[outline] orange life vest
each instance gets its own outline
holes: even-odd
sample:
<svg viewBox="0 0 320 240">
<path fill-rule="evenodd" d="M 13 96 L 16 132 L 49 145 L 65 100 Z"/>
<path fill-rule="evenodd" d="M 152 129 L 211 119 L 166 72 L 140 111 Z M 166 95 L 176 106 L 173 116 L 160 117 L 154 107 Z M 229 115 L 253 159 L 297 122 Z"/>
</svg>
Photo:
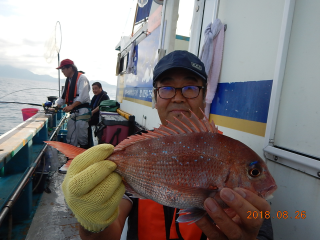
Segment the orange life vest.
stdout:
<svg viewBox="0 0 320 240">
<path fill-rule="evenodd" d="M 196 224 L 182 223 L 177 223 L 176 218 L 178 217 L 177 213 L 177 209 L 172 208 L 161 205 L 151 200 L 145 199 L 134 199 L 133 207 L 138 209 L 133 209 L 130 214 L 129 223 L 129 228 L 127 239 L 134 240 L 202 240 L 206 240 L 207 238 L 197 226 Z M 129 229 L 134 227 L 136 229 Z"/>
<path fill-rule="evenodd" d="M 72 89 L 69 89 L 70 85 L 71 85 L 71 81 L 68 81 L 68 85 L 67 88 L 65 102 L 66 100 L 67 105 L 69 105 L 73 103 L 73 101 L 70 101 L 69 98 L 69 91 Z M 82 74 L 83 73 L 78 72 L 78 74 L 75 85 L 74 90 L 74 92 L 73 90 L 74 94 L 73 99 L 76 98 L 77 94 L 77 84 L 79 79 Z"/>
</svg>

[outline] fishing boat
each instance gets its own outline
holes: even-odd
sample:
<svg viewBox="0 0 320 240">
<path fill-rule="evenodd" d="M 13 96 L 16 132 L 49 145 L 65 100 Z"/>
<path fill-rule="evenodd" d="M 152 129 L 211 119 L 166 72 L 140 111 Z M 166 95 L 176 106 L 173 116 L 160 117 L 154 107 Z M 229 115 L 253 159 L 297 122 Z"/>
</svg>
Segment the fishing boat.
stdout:
<svg viewBox="0 0 320 240">
<path fill-rule="evenodd" d="M 278 189 L 270 201 L 271 207 L 270 217 L 273 223 L 274 239 L 318 239 L 320 231 L 316 224 L 320 211 L 319 203 L 320 191 L 320 153 L 318 149 L 320 145 L 320 129 L 317 125 L 320 121 L 319 108 L 320 96 L 317 90 L 320 86 L 318 79 L 320 51 L 318 47 L 320 36 L 318 29 L 320 18 L 319 14 L 320 2 L 313 0 L 302 1 L 288 0 L 260 1 L 248 0 L 239 1 L 212 0 L 198 0 L 194 1 L 153 1 L 148 19 L 139 17 L 136 21 L 131 37 L 123 36 L 116 48 L 119 52 L 119 72 L 117 88 L 117 98 L 123 110 L 134 114 L 137 122 L 149 129 L 159 126 L 160 122 L 156 110 L 152 108 L 152 69 L 161 57 L 175 50 L 186 50 L 201 57 L 208 35 L 205 31 L 219 19 L 224 25 L 224 41 L 219 80 L 213 99 L 210 105 L 209 116 L 224 134 L 245 143 L 261 156 L 266 162 L 278 185 Z M 187 26 L 190 34 L 181 36 L 178 31 Z M 133 61 L 133 72 L 126 66 Z M 136 52 L 131 60 L 131 48 Z"/>
<path fill-rule="evenodd" d="M 272 207 L 269 216 L 273 225 L 274 239 L 307 240 L 319 239 L 320 230 L 317 226 L 317 218 L 320 214 L 320 154 L 318 150 L 320 143 L 320 129 L 317 125 L 320 121 L 319 106 L 320 98 L 318 91 L 320 84 L 318 80 L 320 50 L 318 46 L 320 35 L 318 30 L 320 2 L 313 0 L 298 1 L 294 0 L 272 0 L 266 1 L 244 0 L 240 1 L 200 0 L 178 1 L 138 0 L 132 33 L 120 37 L 115 49 L 118 53 L 116 74 L 117 78 L 117 92 L 116 99 L 120 104 L 121 110 L 134 117 L 134 125 L 140 129 L 152 129 L 159 126 L 160 122 L 157 112 L 154 108 L 152 79 L 154 66 L 165 55 L 175 50 L 186 50 L 205 60 L 206 49 L 212 49 L 213 55 L 209 67 L 214 67 L 216 83 L 212 82 L 209 91 L 213 98 L 207 105 L 206 113 L 224 134 L 245 143 L 264 159 L 278 186 L 273 198 L 268 201 Z M 65 175 L 55 173 L 49 188 L 52 193 L 34 194 L 32 190 L 37 181 L 32 181 L 36 167 L 47 146 L 42 142 L 49 139 L 59 139 L 63 141 L 65 130 L 65 117 L 62 112 L 48 114 L 41 112 L 0 137 L 0 160 L 1 176 L 0 211 L 1 237 L 15 239 L 19 234 L 24 235 L 26 239 L 80 239 L 77 230 L 79 226 L 65 203 L 59 186 Z M 216 26 L 222 26 L 214 37 L 210 35 Z M 257 213 L 248 213 L 248 217 L 262 217 Z"/>
</svg>

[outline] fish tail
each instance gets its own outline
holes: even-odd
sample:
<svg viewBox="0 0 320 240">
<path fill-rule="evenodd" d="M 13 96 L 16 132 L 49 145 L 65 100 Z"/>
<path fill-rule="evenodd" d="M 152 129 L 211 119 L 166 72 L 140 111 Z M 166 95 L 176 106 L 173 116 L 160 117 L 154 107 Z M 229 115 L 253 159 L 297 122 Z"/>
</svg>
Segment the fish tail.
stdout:
<svg viewBox="0 0 320 240">
<path fill-rule="evenodd" d="M 43 141 L 46 143 L 50 146 L 51 146 L 56 149 L 62 153 L 67 157 L 70 159 L 73 159 L 78 155 L 87 150 L 82 148 L 81 148 L 73 146 L 73 145 L 57 141 Z"/>
</svg>

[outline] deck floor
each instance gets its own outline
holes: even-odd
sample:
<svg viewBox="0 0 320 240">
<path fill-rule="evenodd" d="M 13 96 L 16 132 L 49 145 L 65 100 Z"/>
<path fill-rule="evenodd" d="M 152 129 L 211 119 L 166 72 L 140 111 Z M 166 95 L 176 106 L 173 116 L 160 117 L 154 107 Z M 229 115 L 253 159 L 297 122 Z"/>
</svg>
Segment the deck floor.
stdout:
<svg viewBox="0 0 320 240">
<path fill-rule="evenodd" d="M 63 239 L 81 239 L 78 233 L 79 225 L 73 214 L 70 209 L 66 205 L 61 187 L 65 174 L 61 174 L 57 172 L 55 172 L 52 177 L 49 187 L 51 191 L 51 193 L 44 192 L 40 201 L 39 205 L 32 222 L 26 238 L 28 240 L 41 240 L 46 239 L 50 240 Z"/>
</svg>

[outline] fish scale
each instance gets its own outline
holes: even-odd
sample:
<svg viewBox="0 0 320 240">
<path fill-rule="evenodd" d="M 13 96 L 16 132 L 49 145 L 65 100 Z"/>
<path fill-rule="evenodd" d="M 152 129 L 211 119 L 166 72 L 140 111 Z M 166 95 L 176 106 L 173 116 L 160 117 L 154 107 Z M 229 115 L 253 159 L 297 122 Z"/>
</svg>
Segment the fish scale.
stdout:
<svg viewBox="0 0 320 240">
<path fill-rule="evenodd" d="M 201 120 L 191 111 L 191 119 L 182 114 L 182 119 L 177 119 L 173 122 L 168 122 L 167 126 L 162 125 L 153 131 L 145 134 L 131 136 L 115 147 L 113 154 L 109 156 L 108 160 L 115 162 L 117 166 L 116 172 L 122 176 L 127 190 L 137 197 L 150 199 L 164 205 L 185 210 L 188 214 L 179 216 L 178 221 L 183 222 L 195 221 L 205 215 L 204 202 L 207 197 L 212 197 L 224 208 L 228 207 L 221 199 L 219 195 L 220 190 L 224 187 L 232 188 L 241 187 L 249 190 L 262 197 L 266 198 L 274 192 L 277 187 L 263 160 L 251 149 L 239 141 L 218 133 L 217 129 L 212 121 L 210 124 L 207 118 Z M 76 147 L 71 146 L 67 149 L 61 150 L 63 143 L 57 143 L 55 147 L 59 145 L 58 150 L 66 154 Z"/>
</svg>

